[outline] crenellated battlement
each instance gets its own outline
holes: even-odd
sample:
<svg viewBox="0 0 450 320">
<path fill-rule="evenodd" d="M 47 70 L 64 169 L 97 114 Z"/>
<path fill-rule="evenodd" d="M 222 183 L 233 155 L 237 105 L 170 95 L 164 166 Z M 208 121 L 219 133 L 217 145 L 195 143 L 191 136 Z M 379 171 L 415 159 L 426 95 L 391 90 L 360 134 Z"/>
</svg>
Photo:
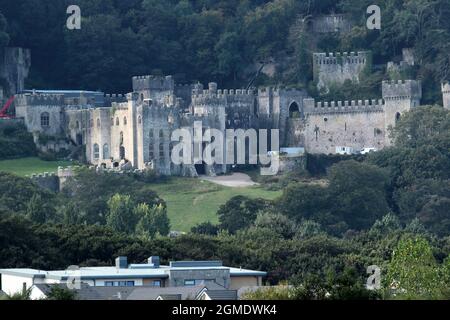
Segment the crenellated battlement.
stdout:
<svg viewBox="0 0 450 320">
<path fill-rule="evenodd" d="M 155 90 L 159 91 L 163 91 L 174 90 L 175 85 L 174 80 L 172 76 L 161 76 L 148 75 L 144 76 L 134 76 L 132 79 L 133 91 Z"/>
<path fill-rule="evenodd" d="M 212 105 L 221 106 L 226 106 L 230 102 L 237 102 L 241 101 L 244 102 L 253 101 L 255 94 L 253 90 L 237 89 L 236 90 L 232 89 L 230 90 L 226 89 L 222 90 L 217 88 L 217 83 L 212 82 L 208 84 L 208 89 L 203 89 L 203 86 L 201 84 L 197 84 L 193 90 L 191 99 L 194 106 L 208 106 Z"/>
<path fill-rule="evenodd" d="M 382 112 L 384 104 L 383 100 L 379 99 L 363 100 L 339 101 L 323 102 L 321 101 L 316 103 L 314 99 L 303 99 L 306 114 L 317 114 L 340 113 L 346 113 L 369 112 Z"/>
<path fill-rule="evenodd" d="M 64 106 L 65 102 L 63 94 L 34 94 L 26 93 L 24 94 L 17 94 L 15 97 L 15 102 L 17 106 Z"/>
<path fill-rule="evenodd" d="M 422 96 L 422 91 L 421 82 L 418 80 L 392 80 L 388 81 L 382 81 L 382 93 L 383 99 L 388 100 L 395 100 L 416 99 L 420 99 Z"/>
<path fill-rule="evenodd" d="M 357 52 L 345 52 L 339 53 L 341 52 L 333 53 L 313 53 L 314 58 L 314 62 L 321 65 L 323 64 L 327 65 L 328 64 L 366 64 L 368 57 L 370 53 L 369 51 L 361 51 Z"/>
</svg>

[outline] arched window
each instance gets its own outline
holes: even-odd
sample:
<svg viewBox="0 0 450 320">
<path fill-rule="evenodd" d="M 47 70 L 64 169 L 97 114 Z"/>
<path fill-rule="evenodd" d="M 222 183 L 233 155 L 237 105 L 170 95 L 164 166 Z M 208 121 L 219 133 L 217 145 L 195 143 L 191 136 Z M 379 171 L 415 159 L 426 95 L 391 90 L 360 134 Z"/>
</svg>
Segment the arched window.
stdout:
<svg viewBox="0 0 450 320">
<path fill-rule="evenodd" d="M 123 145 L 124 139 L 124 137 L 123 132 L 120 132 L 120 145 Z"/>
<path fill-rule="evenodd" d="M 123 124 L 126 125 L 127 125 L 127 119 L 125 116 L 123 119 Z"/>
<path fill-rule="evenodd" d="M 89 127 L 92 128 L 93 126 L 93 121 L 91 118 L 89 121 Z"/>
<path fill-rule="evenodd" d="M 152 129 L 150 129 L 149 134 L 149 138 L 152 139 L 154 138 L 154 130 Z"/>
<path fill-rule="evenodd" d="M 150 160 L 154 159 L 154 145 L 155 144 L 151 143 L 149 145 L 149 156 Z"/>
<path fill-rule="evenodd" d="M 138 119 L 138 124 L 141 124 L 142 122 L 141 116 L 139 116 Z"/>
<path fill-rule="evenodd" d="M 47 112 L 42 112 L 40 118 L 41 122 L 41 126 L 44 127 L 49 127 L 50 123 L 49 122 L 49 113 Z"/>
<path fill-rule="evenodd" d="M 289 107 L 289 117 L 292 118 L 300 118 L 300 112 L 298 104 L 296 102 L 292 102 L 290 106 Z"/>
<path fill-rule="evenodd" d="M 100 120 L 101 119 L 97 118 L 97 128 L 100 128 Z"/>
<path fill-rule="evenodd" d="M 401 116 L 401 115 L 398 111 L 395 116 L 395 121 L 396 123 L 400 120 Z"/>
<path fill-rule="evenodd" d="M 105 160 L 110 158 L 109 152 L 109 148 L 108 144 L 104 144 L 103 147 L 103 159 Z"/>
<path fill-rule="evenodd" d="M 162 143 L 160 143 L 159 148 L 159 156 L 160 158 L 164 158 L 164 144 Z"/>
<path fill-rule="evenodd" d="M 159 133 L 159 138 L 164 138 L 164 130 L 161 129 Z"/>
<path fill-rule="evenodd" d="M 117 116 L 116 120 L 116 124 L 118 127 L 119 123 L 119 118 Z"/>
<path fill-rule="evenodd" d="M 75 123 L 76 129 L 78 129 L 80 128 L 80 124 L 79 121 L 76 121 L 76 125 Z"/>
<path fill-rule="evenodd" d="M 93 149 L 93 158 L 95 159 L 99 159 L 99 146 L 98 144 L 94 144 Z"/>
</svg>

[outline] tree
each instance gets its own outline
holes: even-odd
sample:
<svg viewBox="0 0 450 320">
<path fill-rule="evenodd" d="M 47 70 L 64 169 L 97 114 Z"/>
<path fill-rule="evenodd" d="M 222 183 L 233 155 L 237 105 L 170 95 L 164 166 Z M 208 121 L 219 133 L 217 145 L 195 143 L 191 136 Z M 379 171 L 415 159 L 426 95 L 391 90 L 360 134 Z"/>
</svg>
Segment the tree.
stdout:
<svg viewBox="0 0 450 320">
<path fill-rule="evenodd" d="M 296 231 L 297 227 L 295 223 L 287 217 L 279 213 L 267 212 L 259 212 L 253 225 L 257 228 L 266 228 L 276 232 L 281 235 L 285 238 L 292 238 Z"/>
<path fill-rule="evenodd" d="M 9 41 L 9 36 L 6 32 L 5 29 L 6 31 L 7 22 L 3 14 L 0 11 L 0 50 L 1 50 L 5 47 L 6 47 Z"/>
<path fill-rule="evenodd" d="M 55 215 L 55 211 L 51 204 L 46 201 L 48 200 L 42 199 L 41 194 L 34 194 L 31 198 L 27 205 L 26 214 L 29 219 L 37 223 L 43 223 L 48 222 L 53 219 L 54 219 Z"/>
<path fill-rule="evenodd" d="M 330 196 L 333 200 L 331 204 L 331 209 L 334 214 L 340 216 L 352 229 L 365 229 L 370 228 L 375 221 L 385 215 L 390 211 L 387 201 L 387 196 L 386 192 L 388 183 L 387 171 L 370 164 L 360 163 L 353 160 L 341 162 L 331 167 L 328 175 L 330 182 L 329 188 Z"/>
<path fill-rule="evenodd" d="M 146 239 L 153 238 L 158 234 L 165 236 L 170 232 L 170 223 L 167 214 L 166 209 L 163 205 L 159 205 L 151 207 L 147 204 L 140 204 L 134 209 L 135 213 L 134 214 L 140 219 L 136 227 L 136 233 L 137 235 Z"/>
<path fill-rule="evenodd" d="M 444 283 L 442 282 L 439 267 L 432 253 L 432 249 L 428 242 L 424 238 L 419 237 L 415 238 L 403 238 L 398 244 L 397 248 L 393 253 L 391 261 L 389 265 L 385 285 L 389 296 L 407 299 L 432 299 L 439 298 L 442 293 Z"/>
<path fill-rule="evenodd" d="M 115 194 L 109 199 L 108 204 L 109 211 L 106 218 L 107 226 L 111 227 L 113 230 L 130 234 L 134 233 L 135 229 L 137 223 L 139 218 L 136 213 L 134 209 L 134 205 L 129 195 L 125 195 Z"/>
<path fill-rule="evenodd" d="M 217 235 L 217 234 L 219 231 L 219 227 L 216 225 L 215 225 L 208 221 L 197 225 L 191 228 L 191 232 L 194 233 L 208 235 Z"/>
<path fill-rule="evenodd" d="M 240 229 L 243 229 L 249 226 L 255 221 L 258 211 L 262 210 L 268 206 L 267 201 L 263 199 L 251 199 L 244 196 L 239 196 L 234 197 L 229 200 L 225 204 L 220 207 L 217 213 L 219 217 L 220 225 L 221 228 L 230 232 L 233 233 Z"/>
<path fill-rule="evenodd" d="M 67 288 L 62 287 L 58 285 L 53 285 L 50 291 L 47 295 L 46 300 L 56 300 L 61 301 L 76 300 L 76 296 L 77 296 L 76 292 Z"/>
</svg>

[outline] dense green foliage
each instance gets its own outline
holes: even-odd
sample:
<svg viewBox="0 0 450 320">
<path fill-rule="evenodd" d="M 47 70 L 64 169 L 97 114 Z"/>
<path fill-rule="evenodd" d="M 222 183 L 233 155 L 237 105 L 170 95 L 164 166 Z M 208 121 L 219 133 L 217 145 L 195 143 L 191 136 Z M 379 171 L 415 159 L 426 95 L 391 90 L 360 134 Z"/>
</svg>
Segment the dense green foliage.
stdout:
<svg viewBox="0 0 450 320">
<path fill-rule="evenodd" d="M 35 156 L 37 152 L 31 133 L 27 132 L 26 128 L 22 125 L 14 125 L 3 125 L 0 129 L 0 160 L 4 159 Z"/>
</svg>

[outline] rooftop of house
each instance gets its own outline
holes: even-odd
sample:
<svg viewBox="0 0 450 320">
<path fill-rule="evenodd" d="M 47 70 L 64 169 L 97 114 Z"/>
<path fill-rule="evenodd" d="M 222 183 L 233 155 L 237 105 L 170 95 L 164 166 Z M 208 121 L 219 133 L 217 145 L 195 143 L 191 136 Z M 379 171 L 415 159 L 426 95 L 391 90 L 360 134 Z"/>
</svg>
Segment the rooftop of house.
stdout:
<svg viewBox="0 0 450 320">
<path fill-rule="evenodd" d="M 266 272 L 252 270 L 232 267 L 223 266 L 222 261 L 180 261 L 172 262 L 168 265 L 159 265 L 159 257 L 152 256 L 148 259 L 148 263 L 140 264 L 127 264 L 127 257 L 117 257 L 115 266 L 87 267 L 82 267 L 75 270 L 58 270 L 48 271 L 25 268 L 9 269 L 0 269 L 0 274 L 19 276 L 29 278 L 44 278 L 58 280 L 66 280 L 70 277 L 78 276 L 81 280 L 98 279 L 112 279 L 120 277 L 121 279 L 142 278 L 168 278 L 170 272 L 174 271 L 197 270 L 229 270 L 230 276 L 234 277 L 243 276 L 266 276 Z"/>
<path fill-rule="evenodd" d="M 80 288 L 74 290 L 76 300 L 158 300 L 192 300 L 196 299 L 206 292 L 208 292 L 208 296 L 213 300 L 237 300 L 237 290 L 228 290 L 215 284 L 205 284 L 187 287 L 167 287 L 163 288 L 155 287 L 96 287 L 85 284 L 81 284 Z M 64 284 L 35 284 L 34 287 L 40 290 L 46 297 L 54 287 L 67 288 Z"/>
</svg>

